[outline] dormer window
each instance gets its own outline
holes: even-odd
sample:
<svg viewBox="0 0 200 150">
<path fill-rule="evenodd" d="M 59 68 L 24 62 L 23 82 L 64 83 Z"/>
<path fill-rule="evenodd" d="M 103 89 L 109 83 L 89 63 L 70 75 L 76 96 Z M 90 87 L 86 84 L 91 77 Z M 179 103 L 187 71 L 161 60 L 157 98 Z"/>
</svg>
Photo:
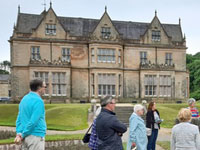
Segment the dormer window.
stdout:
<svg viewBox="0 0 200 150">
<path fill-rule="evenodd" d="M 157 31 L 153 30 L 152 33 L 152 41 L 160 41 L 161 38 L 160 31 Z"/>
<path fill-rule="evenodd" d="M 110 33 L 111 35 L 110 28 L 111 27 L 102 27 L 102 31 L 101 34 L 102 32 L 102 37 L 103 39 L 107 39 L 110 38 Z"/>
<path fill-rule="evenodd" d="M 56 25 L 54 24 L 46 24 L 46 35 L 56 35 Z"/>
</svg>

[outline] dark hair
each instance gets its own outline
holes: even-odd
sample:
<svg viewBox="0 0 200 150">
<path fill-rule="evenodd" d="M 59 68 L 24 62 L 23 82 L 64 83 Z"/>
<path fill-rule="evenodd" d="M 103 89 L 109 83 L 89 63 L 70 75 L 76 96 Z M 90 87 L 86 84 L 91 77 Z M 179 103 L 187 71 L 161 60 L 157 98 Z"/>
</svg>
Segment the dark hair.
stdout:
<svg viewBox="0 0 200 150">
<path fill-rule="evenodd" d="M 101 107 L 105 107 L 106 105 L 112 102 L 113 97 L 111 96 L 106 96 L 102 98 L 101 99 L 100 101 Z"/>
<path fill-rule="evenodd" d="M 152 108 L 155 103 L 154 101 L 151 101 L 148 106 L 148 111 L 152 111 Z"/>
<path fill-rule="evenodd" d="M 39 88 L 43 86 L 43 80 L 39 79 L 34 79 L 30 81 L 30 87 L 31 91 L 32 91 L 36 92 Z"/>
</svg>

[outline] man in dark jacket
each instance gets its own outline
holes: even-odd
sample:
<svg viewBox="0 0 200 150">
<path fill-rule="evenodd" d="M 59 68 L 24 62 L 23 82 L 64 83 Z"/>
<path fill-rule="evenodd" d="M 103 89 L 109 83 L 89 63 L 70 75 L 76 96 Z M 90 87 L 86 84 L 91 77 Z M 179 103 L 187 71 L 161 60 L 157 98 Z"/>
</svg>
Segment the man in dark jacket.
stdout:
<svg viewBox="0 0 200 150">
<path fill-rule="evenodd" d="M 101 99 L 101 104 L 102 108 L 101 112 L 97 118 L 96 123 L 96 127 L 98 139 L 98 150 L 123 150 L 122 142 L 121 138 L 122 134 L 126 132 L 128 127 L 118 120 L 114 112 L 113 112 L 115 108 L 115 99 L 114 99 L 110 96 L 106 96 L 105 98 Z"/>
</svg>

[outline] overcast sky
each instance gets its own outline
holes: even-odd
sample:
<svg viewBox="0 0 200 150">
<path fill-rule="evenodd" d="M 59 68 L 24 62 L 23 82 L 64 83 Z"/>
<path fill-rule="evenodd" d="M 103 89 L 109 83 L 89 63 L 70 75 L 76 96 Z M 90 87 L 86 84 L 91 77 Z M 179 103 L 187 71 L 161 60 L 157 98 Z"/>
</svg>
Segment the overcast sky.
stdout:
<svg viewBox="0 0 200 150">
<path fill-rule="evenodd" d="M 194 54 L 200 51 L 200 0 L 52 0 L 52 6 L 57 16 L 74 17 L 91 18 L 96 19 L 100 19 L 104 12 L 106 5 L 107 7 L 107 11 L 112 20 L 118 20 L 138 22 L 143 22 L 150 23 L 155 15 L 155 10 L 157 10 L 157 15 L 161 22 L 162 23 L 174 24 L 178 24 L 180 17 L 181 19 L 182 32 L 186 34 L 187 53 Z M 0 62 L 4 60 L 10 60 L 10 46 L 8 41 L 13 31 L 13 26 L 17 19 L 18 5 L 20 5 L 21 11 L 23 13 L 40 14 L 44 9 L 44 0 L 2 0 L 1 2 L 0 17 L 1 21 L 0 26 Z M 48 11 L 50 0 L 46 0 L 46 6 Z"/>
</svg>

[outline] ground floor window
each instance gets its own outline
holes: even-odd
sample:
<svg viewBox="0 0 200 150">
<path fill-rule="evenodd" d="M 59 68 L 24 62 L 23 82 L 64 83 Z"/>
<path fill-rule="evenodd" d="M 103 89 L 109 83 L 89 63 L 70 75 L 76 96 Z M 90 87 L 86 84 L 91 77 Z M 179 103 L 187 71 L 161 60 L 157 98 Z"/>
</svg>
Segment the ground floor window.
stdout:
<svg viewBox="0 0 200 150">
<path fill-rule="evenodd" d="M 164 96 L 170 97 L 172 92 L 171 87 L 171 76 L 167 75 L 160 75 L 159 78 L 160 79 L 159 86 L 159 91 L 160 89 L 159 96 L 162 97 L 166 97 Z"/>
<path fill-rule="evenodd" d="M 157 94 L 157 88 L 156 75 L 145 75 L 144 81 L 145 89 L 145 96 L 156 96 Z"/>
<path fill-rule="evenodd" d="M 110 95 L 115 96 L 116 94 L 116 75 L 114 74 L 98 74 L 98 94 L 99 96 L 106 95 Z"/>
<path fill-rule="evenodd" d="M 52 75 L 52 95 L 59 95 L 57 96 L 61 95 L 65 96 L 66 94 L 66 73 L 60 72 L 53 72 Z"/>
</svg>

